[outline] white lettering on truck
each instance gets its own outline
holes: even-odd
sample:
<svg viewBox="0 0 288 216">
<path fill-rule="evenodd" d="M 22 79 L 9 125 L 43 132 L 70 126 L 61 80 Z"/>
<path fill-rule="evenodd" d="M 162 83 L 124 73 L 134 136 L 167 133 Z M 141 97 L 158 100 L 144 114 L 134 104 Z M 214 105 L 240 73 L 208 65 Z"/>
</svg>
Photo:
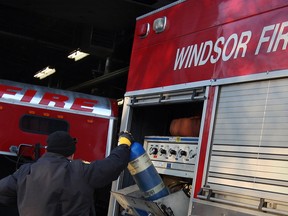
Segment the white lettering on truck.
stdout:
<svg viewBox="0 0 288 216">
<path fill-rule="evenodd" d="M 97 100 L 94 100 L 86 98 L 73 98 L 74 100 L 73 101 L 68 103 L 69 99 L 70 99 L 68 96 L 64 95 L 47 92 L 46 92 L 41 95 L 40 100 L 37 100 L 37 102 L 33 102 L 34 103 L 41 105 L 54 107 L 61 108 L 65 109 L 63 108 L 79 111 L 89 112 L 93 112 L 94 108 L 98 102 Z M 33 100 L 34 99 L 37 92 L 37 90 L 31 89 L 24 89 L 19 87 L 6 85 L 0 85 L 0 98 L 3 98 L 17 100 L 20 102 L 32 103 Z M 23 90 L 24 94 L 20 93 Z M 68 105 L 70 107 L 65 107 Z"/>
<path fill-rule="evenodd" d="M 197 44 L 194 44 L 187 47 L 183 47 L 182 49 L 178 48 L 177 51 L 174 67 L 174 70 L 181 69 L 185 61 L 184 68 L 191 67 L 193 61 L 195 66 L 200 66 L 206 64 L 208 61 L 213 64 L 217 62 L 220 58 L 224 61 L 227 61 L 233 56 L 234 59 L 240 55 L 240 51 L 243 51 L 241 57 L 244 57 L 247 50 L 247 45 L 251 38 L 252 32 L 250 31 L 242 32 L 239 40 L 237 33 L 233 34 L 225 41 L 225 38 L 223 37 L 218 38 L 214 44 L 211 40 L 201 43 L 199 49 Z M 221 48 L 223 45 L 223 49 Z"/>
<path fill-rule="evenodd" d="M 282 40 L 283 43 L 282 50 L 284 50 L 287 48 L 288 38 L 288 32 L 286 28 L 286 33 L 284 33 L 284 29 L 288 26 L 288 21 L 281 23 L 281 28 L 279 23 L 273 25 L 267 26 L 264 27 L 259 40 L 256 51 L 255 50 L 255 55 L 258 55 L 260 51 L 262 44 L 267 42 L 269 45 L 267 51 L 267 53 L 270 53 L 272 49 L 273 53 L 274 52 L 278 49 L 279 44 Z M 272 36 L 266 36 L 266 33 L 273 30 Z M 280 30 L 279 28 L 280 26 Z M 273 50 L 272 48 L 273 46 Z"/>
<path fill-rule="evenodd" d="M 252 37 L 252 31 L 244 31 L 239 35 L 235 33 L 226 38 L 222 36 L 217 39 L 213 44 L 212 40 L 205 41 L 200 44 L 194 44 L 177 49 L 176 55 L 174 63 L 174 70 L 179 70 L 183 68 L 189 68 L 192 66 L 196 67 L 209 63 L 214 64 L 220 60 L 225 61 L 223 62 L 240 57 L 244 58 L 247 52 L 249 43 Z M 261 52 L 267 53 L 274 52 L 281 48 L 282 44 L 282 50 L 286 50 L 288 43 L 288 21 L 284 22 L 275 24 L 263 27 L 260 37 L 257 44 L 257 47 L 254 54 L 257 55 Z"/>
</svg>

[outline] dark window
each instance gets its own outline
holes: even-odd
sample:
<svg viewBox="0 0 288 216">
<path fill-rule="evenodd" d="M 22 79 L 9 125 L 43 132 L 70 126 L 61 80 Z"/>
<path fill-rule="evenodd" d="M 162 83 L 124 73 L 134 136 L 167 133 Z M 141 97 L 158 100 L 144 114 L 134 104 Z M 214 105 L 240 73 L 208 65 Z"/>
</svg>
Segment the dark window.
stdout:
<svg viewBox="0 0 288 216">
<path fill-rule="evenodd" d="M 53 132 L 61 130 L 62 131 L 68 131 L 69 127 L 69 123 L 67 121 L 59 119 L 43 117 L 41 116 L 28 115 L 24 115 L 20 120 L 20 129 L 26 132 L 41 134 L 47 134 L 47 135 Z"/>
</svg>

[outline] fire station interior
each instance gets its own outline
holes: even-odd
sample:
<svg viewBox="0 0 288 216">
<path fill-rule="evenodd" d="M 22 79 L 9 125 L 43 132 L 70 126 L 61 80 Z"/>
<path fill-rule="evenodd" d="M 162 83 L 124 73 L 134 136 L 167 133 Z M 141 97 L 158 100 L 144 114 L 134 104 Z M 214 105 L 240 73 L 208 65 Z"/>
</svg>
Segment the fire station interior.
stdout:
<svg viewBox="0 0 288 216">
<path fill-rule="evenodd" d="M 0 79 L 72 91 L 111 98 L 119 100 L 123 99 L 126 89 L 127 77 L 136 21 L 136 18 L 145 14 L 174 2 L 176 0 L 113 0 L 84 1 L 69 0 L 60 2 L 55 0 L 43 1 L 29 0 L 29 1 L 3 0 L 0 3 L 0 50 L 1 68 Z M 13 158 L 1 156 L 0 163 L 5 169 L 1 169 L 0 178 L 6 176 L 17 168 L 20 164 Z M 98 215 L 106 215 L 110 188 L 104 188 L 96 193 L 101 194 L 96 203 L 98 210 Z M 34 78 L 35 74 L 46 67 L 55 68 L 55 73 L 43 79 Z M 79 61 L 67 58 L 71 53 L 78 50 L 89 54 Z M 0 215 L 18 215 L 17 209 L 0 206 Z M 144 130 L 155 131 L 156 127 L 149 129 L 147 123 L 143 122 Z M 156 129 L 164 135 L 167 129 L 162 126 Z M 134 113 L 148 113 L 140 109 Z M 159 116 L 158 121 L 163 121 L 164 116 Z M 121 116 L 122 107 L 118 109 Z M 158 115 L 154 113 L 155 120 Z"/>
</svg>

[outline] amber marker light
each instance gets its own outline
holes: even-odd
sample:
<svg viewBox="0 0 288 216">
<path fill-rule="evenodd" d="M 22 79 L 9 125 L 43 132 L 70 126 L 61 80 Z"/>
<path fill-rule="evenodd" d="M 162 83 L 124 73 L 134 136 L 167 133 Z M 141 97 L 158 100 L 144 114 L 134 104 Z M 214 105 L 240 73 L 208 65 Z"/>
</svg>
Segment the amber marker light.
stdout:
<svg viewBox="0 0 288 216">
<path fill-rule="evenodd" d="M 87 123 L 93 124 L 92 123 L 95 121 L 91 119 L 87 119 Z"/>
</svg>

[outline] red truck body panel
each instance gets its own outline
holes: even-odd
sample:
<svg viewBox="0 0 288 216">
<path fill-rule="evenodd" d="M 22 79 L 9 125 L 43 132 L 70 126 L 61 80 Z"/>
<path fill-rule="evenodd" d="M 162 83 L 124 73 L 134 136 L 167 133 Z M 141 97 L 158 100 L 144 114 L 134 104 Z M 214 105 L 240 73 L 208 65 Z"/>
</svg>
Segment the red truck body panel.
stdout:
<svg viewBox="0 0 288 216">
<path fill-rule="evenodd" d="M 286 0 L 270 1 L 268 5 L 266 0 L 244 1 L 239 0 L 235 1 L 213 0 L 196 1 L 188 0 L 169 8 L 141 17 L 137 21 L 127 87 L 127 92 L 131 91 L 176 85 L 185 83 L 232 77 L 284 69 L 288 67 L 288 63 L 284 54 L 286 52 L 288 23 L 287 16 L 288 9 Z M 159 34 L 151 30 L 145 38 L 138 35 L 147 23 L 152 28 L 154 20 L 165 16 L 167 20 L 166 29 Z"/>
</svg>

